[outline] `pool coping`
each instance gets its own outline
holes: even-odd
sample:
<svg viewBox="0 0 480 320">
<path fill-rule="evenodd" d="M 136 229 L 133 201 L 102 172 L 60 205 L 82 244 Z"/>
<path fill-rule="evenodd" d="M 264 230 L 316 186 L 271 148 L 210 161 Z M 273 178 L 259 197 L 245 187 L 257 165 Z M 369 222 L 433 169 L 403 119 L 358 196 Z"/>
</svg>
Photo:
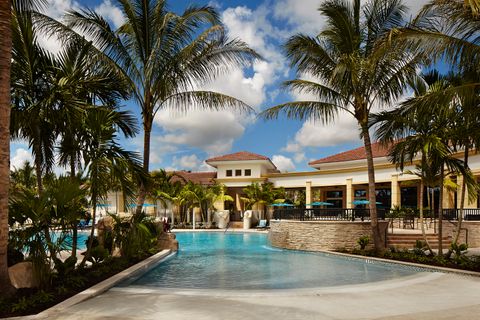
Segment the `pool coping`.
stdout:
<svg viewBox="0 0 480 320">
<path fill-rule="evenodd" d="M 196 232 L 194 233 L 203 232 L 207 232 L 224 233 L 228 234 L 235 233 L 251 233 L 264 234 L 268 234 L 268 230 L 245 229 L 239 228 L 229 228 L 227 229 L 173 229 L 172 228 L 171 233 L 179 233 Z"/>
<path fill-rule="evenodd" d="M 169 248 L 161 251 L 134 265 L 108 278 L 65 300 L 37 314 L 28 316 L 12 317 L 6 319 L 32 319 L 45 318 L 55 313 L 61 312 L 70 307 L 101 294 L 113 287 L 120 282 L 126 279 L 147 271 L 160 263 L 172 252 Z"/>
<path fill-rule="evenodd" d="M 307 252 L 320 252 L 325 254 L 329 254 L 346 257 L 364 260 L 368 261 L 371 260 L 379 262 L 387 263 L 392 264 L 398 264 L 418 268 L 424 269 L 428 269 L 445 273 L 451 273 L 469 276 L 480 277 L 480 272 L 450 268 L 446 267 L 428 265 L 424 264 L 410 262 L 398 260 L 358 255 L 326 250 L 321 250 L 317 251 L 304 251 Z"/>
</svg>

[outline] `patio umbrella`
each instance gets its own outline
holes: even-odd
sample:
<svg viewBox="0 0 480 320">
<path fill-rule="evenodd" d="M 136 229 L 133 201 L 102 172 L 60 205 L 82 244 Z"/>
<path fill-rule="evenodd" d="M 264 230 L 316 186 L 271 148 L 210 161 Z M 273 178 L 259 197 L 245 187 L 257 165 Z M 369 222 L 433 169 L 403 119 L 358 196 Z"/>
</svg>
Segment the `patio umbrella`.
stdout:
<svg viewBox="0 0 480 320">
<path fill-rule="evenodd" d="M 370 204 L 369 200 L 354 200 L 352 203 L 352 204 L 357 205 L 363 205 Z M 383 204 L 380 202 L 376 202 L 376 204 Z"/>
<path fill-rule="evenodd" d="M 333 206 L 333 204 L 331 203 L 319 201 L 315 202 L 314 202 L 310 204 L 306 204 L 306 205 L 313 206 Z"/>
<path fill-rule="evenodd" d="M 273 203 L 275 204 L 271 204 L 270 206 L 279 207 L 293 207 L 294 205 L 286 203 Z"/>
<path fill-rule="evenodd" d="M 97 204 L 96 207 L 104 208 L 105 207 L 109 207 L 112 205 L 108 204 Z"/>
<path fill-rule="evenodd" d="M 154 204 L 144 203 L 142 207 L 152 207 L 156 206 Z M 130 204 L 127 206 L 131 207 L 135 207 L 138 205 L 134 204 Z"/>
</svg>

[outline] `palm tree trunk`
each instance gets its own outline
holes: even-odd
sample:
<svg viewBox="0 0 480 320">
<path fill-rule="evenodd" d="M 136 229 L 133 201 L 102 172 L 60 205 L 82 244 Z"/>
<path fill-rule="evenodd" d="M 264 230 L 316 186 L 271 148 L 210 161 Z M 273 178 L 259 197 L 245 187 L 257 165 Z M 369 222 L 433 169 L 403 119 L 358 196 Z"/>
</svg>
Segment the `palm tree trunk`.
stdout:
<svg viewBox="0 0 480 320">
<path fill-rule="evenodd" d="M 375 249 L 377 251 L 383 250 L 385 246 L 383 237 L 380 232 L 378 221 L 376 202 L 375 183 L 375 177 L 373 159 L 373 155 L 371 145 L 371 141 L 368 129 L 368 126 L 364 125 L 362 128 L 362 132 L 364 140 L 364 144 L 366 153 L 368 174 L 369 206 L 370 210 L 370 220 Z"/>
<path fill-rule="evenodd" d="M 444 167 L 442 163 L 440 174 L 440 188 L 439 197 L 438 214 L 439 218 L 438 229 L 438 254 L 439 256 L 443 255 L 443 244 L 442 240 L 443 236 L 443 198 L 444 176 Z"/>
<path fill-rule="evenodd" d="M 42 168 L 42 164 L 40 156 L 41 152 L 40 148 L 36 145 L 34 145 L 35 150 L 36 154 L 34 161 L 35 163 L 35 168 L 37 184 L 37 191 L 38 195 L 39 195 L 43 194 L 44 188 L 43 189 L 42 174 L 43 176 Z"/>
<path fill-rule="evenodd" d="M 10 111 L 11 107 L 10 94 L 10 71 L 12 43 L 11 34 L 11 5 L 10 0 L 0 1 L 0 103 L 0 199 L 0 288 L 2 288 L 0 296 L 10 296 L 15 292 L 15 288 L 11 284 L 8 272 L 7 256 L 8 246 L 8 233 L 9 232 L 8 219 L 9 176 L 10 174 L 9 166 L 10 158 Z"/>
<path fill-rule="evenodd" d="M 455 232 L 454 239 L 452 240 L 452 244 L 457 244 L 460 236 L 463 219 L 466 191 L 466 185 L 465 176 L 462 181 L 461 190 L 461 195 L 458 218 L 457 225 Z M 464 153 L 464 163 L 465 167 L 468 167 L 469 148 L 468 144 L 465 148 Z M 452 253 L 452 249 L 450 248 L 446 255 L 449 259 Z"/>
<path fill-rule="evenodd" d="M 88 258 L 90 257 L 93 244 L 95 226 L 96 214 L 97 198 L 96 193 L 92 193 L 92 208 L 93 206 L 92 213 L 92 225 L 91 229 L 90 236 L 86 252 L 85 251 L 84 257 L 79 267 L 79 268 L 83 268 Z"/>
<path fill-rule="evenodd" d="M 427 238 L 426 235 L 424 220 L 423 203 L 423 191 L 424 185 L 423 178 L 422 178 L 420 182 L 420 188 L 421 192 L 420 193 L 420 203 L 422 203 L 422 206 L 421 204 L 419 212 L 420 214 L 420 220 L 421 226 L 422 236 L 427 247 L 427 248 L 432 256 L 434 255 L 434 253 L 431 248 Z M 423 173 L 422 172 L 422 177 L 423 177 Z"/>
<path fill-rule="evenodd" d="M 144 173 L 148 175 L 149 171 L 150 145 L 151 141 L 151 133 L 153 122 L 153 116 L 147 112 L 143 112 L 144 124 L 144 141 L 143 164 Z M 141 214 L 143 206 L 146 196 L 146 188 L 145 184 L 141 181 L 139 188 L 139 195 L 138 193 L 136 212 L 137 215 Z M 144 110 L 150 110 L 151 98 L 151 94 L 147 91 L 145 94 L 145 105 Z"/>
<path fill-rule="evenodd" d="M 75 220 L 72 226 L 72 248 L 71 255 L 72 257 L 76 257 L 77 248 L 78 232 L 78 221 Z M 73 182 L 76 178 L 76 173 L 75 162 L 73 157 L 70 157 L 70 178 Z"/>
</svg>

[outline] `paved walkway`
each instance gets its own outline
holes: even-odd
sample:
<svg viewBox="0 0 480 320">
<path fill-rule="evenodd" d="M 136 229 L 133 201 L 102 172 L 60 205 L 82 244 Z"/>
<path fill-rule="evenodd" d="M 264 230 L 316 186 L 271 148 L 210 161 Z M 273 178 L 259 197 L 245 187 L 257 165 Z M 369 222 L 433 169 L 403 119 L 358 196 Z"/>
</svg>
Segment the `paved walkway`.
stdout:
<svg viewBox="0 0 480 320">
<path fill-rule="evenodd" d="M 213 290 L 157 290 L 145 287 L 114 288 L 101 295 L 74 306 L 59 314 L 48 315 L 48 319 L 164 319 L 175 320 L 179 319 L 192 320 L 222 319 L 240 320 L 251 319 L 274 320 L 287 319 L 410 319 L 478 319 L 480 312 L 480 278 L 460 275 L 428 272 L 400 279 L 360 285 L 302 290 L 270 291 L 262 292 L 224 292 Z"/>
</svg>

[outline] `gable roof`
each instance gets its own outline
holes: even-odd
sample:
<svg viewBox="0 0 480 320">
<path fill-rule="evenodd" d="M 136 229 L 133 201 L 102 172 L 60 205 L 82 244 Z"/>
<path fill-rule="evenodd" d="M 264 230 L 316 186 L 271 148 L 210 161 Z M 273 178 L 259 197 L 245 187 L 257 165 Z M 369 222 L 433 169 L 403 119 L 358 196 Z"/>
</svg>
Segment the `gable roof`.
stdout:
<svg viewBox="0 0 480 320">
<path fill-rule="evenodd" d="M 238 161 L 259 160 L 265 160 L 269 161 L 270 160 L 268 157 L 253 153 L 245 151 L 240 151 L 242 152 L 238 152 L 230 154 L 214 157 L 207 160 L 206 159 L 207 164 L 208 162 L 227 161 Z"/>
<path fill-rule="evenodd" d="M 359 160 L 366 159 L 366 154 L 365 147 L 360 147 L 355 149 L 340 153 L 330 156 L 317 160 L 307 163 L 312 166 L 320 164 L 349 161 Z M 385 157 L 388 156 L 388 151 L 389 153 L 390 148 L 382 145 L 378 142 L 376 142 L 371 144 L 372 150 L 373 158 Z"/>
<path fill-rule="evenodd" d="M 215 179 L 218 173 L 214 172 L 195 172 L 187 171 L 181 170 L 183 171 L 174 171 L 174 175 L 175 174 L 172 178 L 172 182 L 179 181 L 183 183 L 182 177 L 185 181 L 189 182 L 190 181 L 197 184 L 206 185 L 211 185 L 215 183 Z"/>
</svg>

